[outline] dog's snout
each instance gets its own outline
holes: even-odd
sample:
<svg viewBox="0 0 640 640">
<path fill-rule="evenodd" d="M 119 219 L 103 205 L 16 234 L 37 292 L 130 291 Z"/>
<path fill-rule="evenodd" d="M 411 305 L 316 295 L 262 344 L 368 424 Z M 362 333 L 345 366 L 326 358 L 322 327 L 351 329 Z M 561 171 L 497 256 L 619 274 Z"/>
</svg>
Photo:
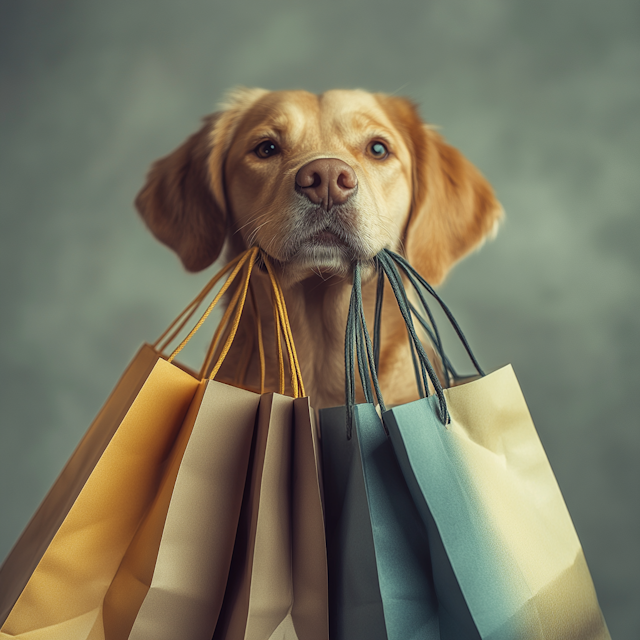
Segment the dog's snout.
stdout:
<svg viewBox="0 0 640 640">
<path fill-rule="evenodd" d="M 321 158 L 312 161 L 300 168 L 296 175 L 295 181 L 297 190 L 306 195 L 313 203 L 321 205 L 327 211 L 334 205 L 343 204 L 356 191 L 358 183 L 357 176 L 351 166 L 341 160 L 334 158 Z"/>
</svg>

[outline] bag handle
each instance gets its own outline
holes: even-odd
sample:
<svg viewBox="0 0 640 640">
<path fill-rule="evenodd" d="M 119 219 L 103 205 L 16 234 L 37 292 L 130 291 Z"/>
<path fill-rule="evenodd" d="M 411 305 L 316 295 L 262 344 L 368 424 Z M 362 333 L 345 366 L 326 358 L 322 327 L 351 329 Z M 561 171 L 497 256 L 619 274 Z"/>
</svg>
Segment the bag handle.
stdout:
<svg viewBox="0 0 640 640">
<path fill-rule="evenodd" d="M 423 300 L 423 308 L 429 319 L 429 322 L 422 316 L 408 298 L 403 289 L 403 297 L 412 314 L 420 323 L 437 350 L 443 364 L 444 369 L 446 387 L 449 380 L 450 374 L 457 376 L 443 350 L 442 343 L 435 319 L 428 305 Z M 378 284 L 376 298 L 376 311 L 374 323 L 374 351 L 376 355 L 375 364 L 378 369 L 379 363 L 382 301 L 384 292 L 385 271 L 379 267 L 378 272 Z M 426 371 L 419 362 L 416 353 L 410 334 L 407 329 L 409 340 L 409 344 L 420 397 L 425 395 L 423 383 L 428 386 L 426 379 Z"/>
<path fill-rule="evenodd" d="M 389 250 L 382 251 L 393 260 L 403 271 L 417 294 L 433 328 L 434 334 L 430 331 L 424 319 L 417 311 L 414 306 L 410 304 L 412 312 L 421 323 L 427 332 L 431 340 L 438 345 L 440 354 L 443 358 L 445 367 L 450 369 L 455 377 L 459 377 L 444 354 L 441 341 L 434 318 L 430 310 L 424 294 L 423 289 L 427 291 L 432 298 L 436 300 L 444 312 L 462 344 L 478 374 L 484 377 L 485 373 L 481 367 L 459 325 L 448 306 L 444 302 L 433 288 L 426 280 L 408 261 L 405 257 Z"/>
<path fill-rule="evenodd" d="M 345 391 L 347 410 L 347 438 L 350 439 L 352 431 L 352 410 L 355 403 L 355 383 L 354 356 L 358 363 L 358 370 L 366 401 L 373 403 L 372 382 L 376 397 L 382 412 L 386 410 L 378 379 L 373 347 L 367 326 L 362 303 L 361 278 L 361 264 L 355 263 L 353 270 L 353 284 L 345 338 Z M 410 342 L 416 350 L 420 365 L 424 372 L 424 384 L 428 392 L 427 376 L 431 381 L 438 396 L 440 407 L 440 419 L 446 424 L 449 419 L 442 387 L 417 335 L 407 306 L 395 280 L 394 269 L 387 269 L 386 262 L 383 267 L 395 293 L 398 305 L 410 335 Z"/>
<path fill-rule="evenodd" d="M 246 296 L 246 290 L 258 249 L 256 246 L 242 254 L 234 261 L 225 267 L 206 285 L 204 290 L 178 318 L 173 324 L 175 325 L 180 318 L 185 315 L 187 320 L 197 308 L 204 297 L 213 287 L 227 271 L 231 271 L 223 285 L 195 325 L 167 359 L 171 363 L 188 343 L 206 320 L 246 264 L 248 265 L 244 279 L 243 288 L 242 283 L 231 302 L 235 299 L 236 303 L 228 305 L 232 310 L 236 310 L 237 321 L 223 348 L 223 352 L 214 366 L 215 374 L 219 369 L 229 349 L 235 335 Z M 244 289 L 244 296 L 239 310 L 238 303 Z M 189 310 L 192 305 L 194 310 Z M 184 326 L 184 319 L 181 327 Z"/>
<path fill-rule="evenodd" d="M 216 352 L 220 346 L 221 339 L 224 339 L 226 343 L 233 326 L 231 319 L 235 312 L 237 312 L 238 303 L 243 290 L 241 283 L 232 295 L 215 331 L 207 351 L 206 357 L 200 370 L 200 378 L 203 379 L 207 377 L 213 363 Z M 251 291 L 251 285 L 248 290 Z"/>
<path fill-rule="evenodd" d="M 415 350 L 417 359 L 420 366 L 421 376 L 417 376 L 418 380 L 422 379 L 424 390 L 419 386 L 422 395 L 427 397 L 429 388 L 428 381 L 430 381 L 439 400 L 440 412 L 440 420 L 446 425 L 449 421 L 448 412 L 442 387 L 436 373 L 416 332 L 411 313 L 407 301 L 406 293 L 399 273 L 393 262 L 385 253 L 381 252 L 376 256 L 376 260 L 383 270 L 388 279 L 409 333 L 410 343 Z M 373 374 L 377 376 L 377 370 Z"/>
<path fill-rule="evenodd" d="M 353 284 L 349 307 L 345 337 L 345 388 L 347 425 L 347 440 L 352 438 L 352 418 L 356 395 L 356 387 L 354 359 L 358 364 L 358 371 L 366 401 L 374 404 L 374 390 L 382 411 L 386 410 L 378 381 L 374 350 L 366 323 L 362 301 L 361 278 L 361 263 L 355 263 L 353 270 Z"/>
<path fill-rule="evenodd" d="M 261 257 L 264 263 L 271 281 L 272 289 L 272 299 L 274 303 L 274 317 L 277 309 L 278 322 L 276 324 L 281 330 L 284 337 L 289 361 L 289 366 L 291 374 L 291 386 L 295 398 L 304 397 L 306 394 L 302 378 L 301 370 L 294 341 L 283 291 L 270 262 L 265 252 L 261 250 Z M 280 385 L 282 390 L 281 393 L 284 393 L 284 378 L 283 367 L 280 365 L 281 376 Z M 279 346 L 278 356 L 280 364 L 282 361 L 282 350 Z M 280 343 L 280 332 L 278 332 L 278 346 Z"/>
<path fill-rule="evenodd" d="M 459 377 L 444 354 L 441 337 L 424 293 L 424 289 L 438 302 L 455 330 L 476 369 L 481 376 L 485 375 L 452 313 L 428 282 L 412 267 L 405 258 L 389 250 L 383 250 L 374 258 L 378 268 L 377 291 L 374 318 L 374 338 L 372 346 L 363 310 L 361 284 L 361 264 L 355 263 L 353 270 L 353 284 L 345 337 L 345 393 L 347 405 L 347 437 L 351 438 L 352 422 L 352 409 L 355 403 L 355 381 L 354 360 L 358 361 L 358 370 L 366 401 L 373 402 L 374 393 L 383 412 L 385 407 L 378 379 L 378 372 L 380 352 L 380 331 L 385 277 L 389 282 L 407 329 L 420 397 L 426 397 L 429 393 L 429 381 L 438 397 L 440 421 L 446 425 L 450 420 L 443 389 L 432 364 L 415 329 L 414 317 L 420 322 L 442 358 L 447 380 L 451 372 L 455 379 Z M 428 318 L 429 323 L 409 300 L 398 267 L 400 268 L 417 294 Z"/>
<path fill-rule="evenodd" d="M 249 295 L 256 323 L 260 364 L 260 387 L 263 394 L 265 385 L 265 363 L 264 346 L 261 321 L 254 293 L 250 285 L 251 274 L 259 259 L 263 262 L 269 275 L 276 336 L 276 353 L 279 369 L 279 392 L 284 395 L 285 389 L 284 355 L 281 336 L 283 336 L 291 374 L 291 389 L 295 398 L 302 397 L 305 393 L 300 367 L 288 317 L 283 291 L 267 256 L 259 247 L 253 247 L 238 256 L 217 273 L 198 295 L 170 325 L 153 346 L 161 352 L 172 342 L 192 317 L 207 296 L 224 275 L 229 274 L 223 285 L 189 333 L 167 358 L 168 362 L 172 362 L 200 328 L 236 279 L 240 280 L 217 328 L 200 372 L 200 379 L 204 378 L 218 348 L 222 345 L 217 358 L 207 378 L 212 380 L 220 369 L 235 339 L 248 294 Z M 248 359 L 243 369 L 248 366 Z"/>
<path fill-rule="evenodd" d="M 261 320 L 256 301 L 253 284 L 250 281 L 249 292 L 252 313 L 256 326 L 256 331 L 258 339 L 258 350 L 260 366 L 260 394 L 264 393 L 265 373 L 266 369 Z M 242 357 L 242 363 L 234 380 L 235 384 L 242 385 L 245 381 L 248 368 L 250 364 L 252 354 L 255 347 L 255 342 L 253 334 L 249 334 L 249 339 L 245 342 Z"/>
<path fill-rule="evenodd" d="M 409 299 L 402 285 L 403 297 L 410 310 L 413 317 L 419 322 L 437 351 L 442 362 L 445 376 L 445 385 L 450 387 L 450 381 L 464 380 L 467 376 L 461 376 L 455 369 L 444 351 L 442 340 L 434 317 L 424 294 L 423 288 L 435 299 L 442 308 L 461 341 L 480 377 L 485 375 L 470 347 L 467 340 L 450 310 L 433 288 L 424 278 L 404 257 L 389 250 L 382 251 L 400 266 L 419 298 L 424 312 L 428 316 L 428 321 Z M 376 368 L 379 364 L 381 315 L 385 274 L 383 269 L 378 268 L 378 283 L 376 299 L 376 309 L 374 325 L 374 350 L 376 354 Z M 424 395 L 420 381 L 417 365 L 415 361 L 415 351 L 411 345 L 420 395 Z"/>
<path fill-rule="evenodd" d="M 246 261 L 248 252 L 239 255 L 222 268 L 205 286 L 201 292 L 187 306 L 152 345 L 155 349 L 161 353 L 165 352 L 169 344 L 173 342 L 197 310 L 216 284 L 221 280 L 223 276 L 233 269 L 232 274 L 228 277 L 232 280 L 225 284 L 224 291 L 227 289 L 237 274 L 237 272 L 241 267 L 238 263 L 242 264 Z"/>
</svg>

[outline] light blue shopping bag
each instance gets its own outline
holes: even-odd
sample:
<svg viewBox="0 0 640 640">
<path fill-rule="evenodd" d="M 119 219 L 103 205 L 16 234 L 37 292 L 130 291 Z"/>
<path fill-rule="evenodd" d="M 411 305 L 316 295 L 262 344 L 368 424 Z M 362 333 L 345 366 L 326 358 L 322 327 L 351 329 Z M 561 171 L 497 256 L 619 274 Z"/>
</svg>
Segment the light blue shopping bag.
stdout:
<svg viewBox="0 0 640 640">
<path fill-rule="evenodd" d="M 377 258 L 392 286 L 413 344 L 426 390 L 428 377 L 435 391 L 432 396 L 391 408 L 383 413 L 396 456 L 420 516 L 427 529 L 439 610 L 440 636 L 443 640 L 481 639 L 486 640 L 579 640 L 609 638 L 581 547 L 558 486 L 535 429 L 513 370 L 508 366 L 485 376 L 479 367 L 450 311 L 442 305 L 482 377 L 443 391 L 413 326 L 413 316 L 398 267 L 426 305 L 423 294 L 426 289 L 442 304 L 433 290 L 401 256 L 385 251 Z M 434 325 L 435 345 L 442 354 L 442 345 Z M 371 374 L 376 381 L 375 365 Z"/>
</svg>

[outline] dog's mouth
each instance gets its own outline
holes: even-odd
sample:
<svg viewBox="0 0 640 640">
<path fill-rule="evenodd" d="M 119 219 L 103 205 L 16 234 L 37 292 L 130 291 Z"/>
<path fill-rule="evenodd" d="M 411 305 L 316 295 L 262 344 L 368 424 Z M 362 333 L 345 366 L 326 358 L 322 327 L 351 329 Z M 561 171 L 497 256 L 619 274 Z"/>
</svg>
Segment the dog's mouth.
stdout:
<svg viewBox="0 0 640 640">
<path fill-rule="evenodd" d="M 331 230 L 329 229 L 325 229 L 311 236 L 306 242 L 312 246 L 321 247 L 336 247 L 349 249 L 350 245 L 346 238 L 344 238 L 344 234 L 339 235 Z"/>
<path fill-rule="evenodd" d="M 323 277 L 334 275 L 346 276 L 351 271 L 353 263 L 364 259 L 364 255 L 347 232 L 327 226 L 321 229 L 310 229 L 303 233 L 287 237 L 281 246 L 281 250 L 273 253 L 267 252 L 279 269 L 281 278 L 285 281 L 303 279 L 312 273 Z"/>
<path fill-rule="evenodd" d="M 296 255 L 307 250 L 317 251 L 319 250 L 336 251 L 341 255 L 351 256 L 355 258 L 355 248 L 348 233 L 343 232 L 337 232 L 329 228 L 310 235 L 307 239 L 302 241 L 296 252 Z"/>
<path fill-rule="evenodd" d="M 288 262 L 306 266 L 315 269 L 321 269 L 335 271 L 342 271 L 354 262 L 365 259 L 365 252 L 357 236 L 351 231 L 339 225 L 333 224 L 319 229 L 310 229 L 298 235 L 289 245 Z"/>
<path fill-rule="evenodd" d="M 296 280 L 303 279 L 313 273 L 325 277 L 336 275 L 345 276 L 351 273 L 354 262 L 370 262 L 381 247 L 377 249 L 368 229 L 362 227 L 362 215 L 351 203 L 345 205 L 335 206 L 328 211 L 315 207 L 304 206 L 294 210 L 288 219 L 288 224 L 282 225 L 282 232 L 276 237 L 261 243 L 262 238 L 258 238 L 260 244 L 279 266 L 281 275 Z"/>
<path fill-rule="evenodd" d="M 350 205 L 333 206 L 328 212 L 318 208 L 308 209 L 302 214 L 294 217 L 294 221 L 284 239 L 283 248 L 289 260 L 302 260 L 306 262 L 310 257 L 323 262 L 322 255 L 332 256 L 332 260 L 338 259 L 345 260 L 349 263 L 363 258 L 366 253 L 359 231 L 357 221 L 359 217 L 357 211 Z"/>
</svg>

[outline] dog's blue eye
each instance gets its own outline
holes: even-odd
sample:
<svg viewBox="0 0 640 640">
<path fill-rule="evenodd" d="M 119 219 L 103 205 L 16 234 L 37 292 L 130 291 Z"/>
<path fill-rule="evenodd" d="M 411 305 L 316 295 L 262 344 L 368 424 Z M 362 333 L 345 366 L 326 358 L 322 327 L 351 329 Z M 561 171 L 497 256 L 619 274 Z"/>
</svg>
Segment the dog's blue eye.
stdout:
<svg viewBox="0 0 640 640">
<path fill-rule="evenodd" d="M 266 140 L 258 145 L 254 150 L 256 155 L 261 158 L 268 158 L 278 154 L 279 153 L 279 149 L 275 142 L 270 140 Z"/>
<path fill-rule="evenodd" d="M 387 157 L 389 153 L 387 147 L 382 143 L 378 141 L 370 143 L 369 150 L 372 156 L 377 159 L 382 159 Z"/>
</svg>

